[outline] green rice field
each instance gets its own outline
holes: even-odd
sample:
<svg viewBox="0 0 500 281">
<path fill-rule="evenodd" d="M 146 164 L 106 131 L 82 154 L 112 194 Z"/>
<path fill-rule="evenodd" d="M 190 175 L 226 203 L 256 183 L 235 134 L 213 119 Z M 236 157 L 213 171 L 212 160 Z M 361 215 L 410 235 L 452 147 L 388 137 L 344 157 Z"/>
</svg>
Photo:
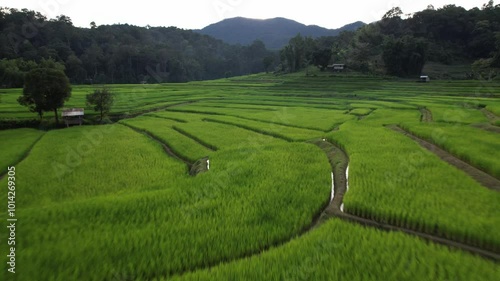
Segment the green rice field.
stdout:
<svg viewBox="0 0 500 281">
<path fill-rule="evenodd" d="M 498 280 L 500 275 L 500 136 L 497 130 L 500 105 L 500 83 L 473 81 L 435 81 L 424 83 L 398 79 L 323 75 L 308 77 L 302 73 L 280 76 L 261 74 L 227 79 L 176 84 L 140 85 L 107 85 L 115 94 L 116 102 L 110 114 L 111 124 L 76 126 L 58 129 L 20 128 L 0 131 L 0 199 L 0 219 L 7 225 L 8 219 L 17 218 L 14 244 L 9 244 L 12 233 L 4 226 L 0 232 L 0 280 L 397 280 Z M 38 117 L 15 102 L 23 89 L 8 89 L 0 91 L 0 122 L 33 120 Z M 331 157 L 315 145 L 314 141 L 333 143 L 349 157 L 345 176 L 333 173 Z M 85 95 L 93 91 L 91 86 L 73 86 L 73 95 L 64 107 L 85 107 Z M 476 168 L 494 179 L 487 187 L 467 172 Z M 427 149 L 410 135 L 437 145 L 446 155 Z M 335 196 L 342 196 L 342 210 L 328 212 Z M 15 279 L 8 270 L 12 246 L 15 253 Z M 332 187 L 332 179 L 345 177 L 346 194 L 339 186 Z M 97 115 L 86 109 L 87 125 Z M 463 161 L 467 167 L 453 166 L 451 158 Z M 190 173 L 191 165 L 202 165 L 197 174 Z M 15 201 L 15 215 L 8 207 L 9 201 Z M 43 122 L 51 122 L 53 115 L 47 112 Z M 345 220 L 340 211 L 359 220 Z M 8 174 L 8 167 L 15 167 L 15 175 Z M 7 192 L 15 184 L 15 194 Z"/>
</svg>

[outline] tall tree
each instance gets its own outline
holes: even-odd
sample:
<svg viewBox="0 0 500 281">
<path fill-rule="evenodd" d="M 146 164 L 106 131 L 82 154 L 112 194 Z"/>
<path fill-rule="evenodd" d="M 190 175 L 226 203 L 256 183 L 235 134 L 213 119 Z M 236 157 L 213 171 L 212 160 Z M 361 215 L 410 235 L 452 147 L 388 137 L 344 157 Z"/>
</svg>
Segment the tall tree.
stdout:
<svg viewBox="0 0 500 281">
<path fill-rule="evenodd" d="M 21 105 L 28 106 L 30 110 L 38 113 L 41 118 L 44 111 L 54 111 L 56 122 L 57 125 L 59 121 L 57 109 L 62 107 L 66 101 L 71 97 L 71 87 L 68 79 L 63 71 L 53 68 L 38 68 L 32 70 L 26 74 L 25 81 L 25 85 L 23 91 L 23 95 L 18 98 L 18 101 Z"/>
<path fill-rule="evenodd" d="M 404 36 L 406 37 L 396 39 L 394 38 L 388 38 L 384 45 L 383 54 L 383 59 L 388 73 L 393 75 L 400 76 L 420 75 L 427 58 L 426 56 L 428 45 L 425 39 L 420 38 L 416 38 L 409 36 Z"/>
<path fill-rule="evenodd" d="M 330 49 L 317 49 L 313 54 L 313 62 L 315 66 L 319 67 L 322 72 L 326 69 L 330 62 L 332 57 L 332 50 Z"/>
<path fill-rule="evenodd" d="M 310 37 L 303 37 L 299 34 L 291 39 L 290 38 L 289 44 L 283 48 L 280 52 L 280 57 L 283 65 L 287 65 L 289 72 L 294 72 L 298 71 L 302 69 L 308 65 L 313 62 L 313 53 L 316 48 L 316 41 Z"/>
<path fill-rule="evenodd" d="M 274 61 L 274 57 L 272 56 L 268 56 L 263 58 L 262 62 L 264 66 L 266 73 L 268 73 L 271 66 L 273 65 Z"/>
<path fill-rule="evenodd" d="M 102 122 L 104 115 L 108 113 L 110 111 L 114 101 L 114 97 L 112 93 L 109 89 L 105 88 L 101 89 L 96 89 L 92 94 L 88 94 L 86 97 L 86 102 L 88 106 L 92 106 L 95 111 L 100 113 L 100 121 Z"/>
</svg>

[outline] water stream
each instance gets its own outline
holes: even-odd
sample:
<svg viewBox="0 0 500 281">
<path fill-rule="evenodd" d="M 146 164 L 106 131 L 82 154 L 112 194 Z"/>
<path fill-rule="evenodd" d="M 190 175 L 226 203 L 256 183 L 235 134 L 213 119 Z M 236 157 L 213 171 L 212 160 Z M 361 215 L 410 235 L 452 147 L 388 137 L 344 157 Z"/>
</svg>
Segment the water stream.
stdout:
<svg viewBox="0 0 500 281">
<path fill-rule="evenodd" d="M 346 171 L 346 190 L 344 194 L 345 197 L 345 193 L 346 195 L 349 189 L 349 166 L 347 166 Z M 342 205 L 340 207 L 341 212 L 344 212 L 344 203 L 342 203 Z"/>
<path fill-rule="evenodd" d="M 334 187 L 335 189 L 334 178 L 334 174 L 332 171 L 331 176 L 332 182 L 331 197 L 330 204 L 334 199 L 335 195 L 335 191 Z"/>
</svg>

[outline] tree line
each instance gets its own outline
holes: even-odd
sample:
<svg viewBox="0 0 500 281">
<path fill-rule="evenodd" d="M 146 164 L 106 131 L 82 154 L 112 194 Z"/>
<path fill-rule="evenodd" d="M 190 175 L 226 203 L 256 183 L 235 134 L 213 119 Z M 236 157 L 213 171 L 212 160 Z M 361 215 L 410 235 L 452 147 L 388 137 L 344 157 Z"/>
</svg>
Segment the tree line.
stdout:
<svg viewBox="0 0 500 281">
<path fill-rule="evenodd" d="M 72 84 L 154 83 L 169 82 L 180 82 L 211 79 L 262 72 L 269 68 L 275 61 L 275 53 L 268 51 L 260 40 L 248 46 L 230 45 L 214 38 L 191 31 L 172 27 L 140 27 L 126 24 L 104 25 L 98 26 L 93 21 L 88 28 L 75 27 L 69 17 L 62 15 L 54 19 L 48 19 L 38 12 L 25 9 L 20 10 L 7 8 L 0 8 L 0 86 L 9 87 L 22 87 L 25 73 L 43 60 L 53 59 L 64 66 L 64 70 Z"/>
<path fill-rule="evenodd" d="M 365 26 L 354 32 L 342 32 L 339 36 L 314 39 L 298 35 L 290 40 L 288 45 L 278 52 L 269 51 L 259 39 L 249 46 L 230 45 L 205 35 L 172 27 L 139 27 L 126 24 L 104 25 L 98 26 L 93 21 L 88 28 L 74 27 L 69 17 L 62 15 L 54 19 L 48 19 L 36 11 L 0 8 L 0 87 L 23 87 L 26 72 L 52 59 L 60 65 L 72 84 L 156 83 L 214 79 L 273 70 L 281 72 L 296 72 L 313 64 L 323 70 L 331 63 L 342 63 L 354 70 L 367 73 L 386 74 L 405 77 L 419 75 L 427 61 L 449 64 L 457 63 L 472 64 L 476 76 L 491 74 L 492 70 L 500 67 L 500 6 L 490 1 L 481 8 L 465 9 L 451 4 L 438 9 L 431 5 L 425 10 L 406 16 L 401 9 L 396 7 L 387 12 L 380 21 Z"/>
<path fill-rule="evenodd" d="M 387 12 L 380 21 L 365 26 L 354 32 L 344 32 L 336 37 L 324 37 L 316 39 L 309 38 L 298 35 L 290 40 L 289 44 L 280 51 L 281 65 L 282 70 L 292 72 L 300 70 L 310 65 L 317 66 L 324 71 L 329 63 L 341 63 L 346 64 L 352 69 L 363 72 L 387 74 L 405 77 L 409 76 L 420 75 L 425 63 L 429 61 L 445 64 L 461 63 L 472 64 L 477 76 L 482 75 L 486 71 L 500 67 L 500 5 L 494 5 L 494 1 L 490 1 L 481 8 L 474 8 L 469 10 L 453 5 L 447 5 L 436 10 L 431 4 L 425 10 L 406 16 L 401 9 L 396 7 Z"/>
</svg>

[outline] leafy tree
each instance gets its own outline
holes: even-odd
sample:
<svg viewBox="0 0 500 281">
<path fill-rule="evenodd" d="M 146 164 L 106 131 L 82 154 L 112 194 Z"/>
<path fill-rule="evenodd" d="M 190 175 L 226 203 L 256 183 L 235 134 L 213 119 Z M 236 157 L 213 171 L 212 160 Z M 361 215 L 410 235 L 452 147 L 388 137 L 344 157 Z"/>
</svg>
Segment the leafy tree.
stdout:
<svg viewBox="0 0 500 281">
<path fill-rule="evenodd" d="M 496 47 L 494 51 L 493 50 L 493 55 L 492 66 L 500 68 L 500 32 L 497 32 L 496 35 Z"/>
<path fill-rule="evenodd" d="M 394 7 L 385 14 L 382 19 L 378 24 L 382 33 L 386 35 L 391 35 L 399 37 L 406 33 L 405 27 L 405 21 L 400 17 L 403 15 L 403 11 L 398 7 Z"/>
<path fill-rule="evenodd" d="M 36 98 L 32 96 L 26 95 L 21 95 L 17 100 L 20 105 L 28 107 L 31 113 L 32 112 L 37 113 L 41 121 L 43 117 L 44 109 L 39 105 L 45 102 L 42 97 L 38 96 Z"/>
<path fill-rule="evenodd" d="M 337 37 L 334 37 L 334 41 L 331 46 L 332 50 L 332 58 L 334 63 L 345 63 L 347 60 L 349 51 L 351 50 L 353 46 L 354 38 L 356 34 L 357 33 L 349 31 L 345 31 L 340 33 Z"/>
<path fill-rule="evenodd" d="M 383 59 L 388 73 L 397 76 L 403 76 L 420 75 L 426 60 L 427 47 L 428 47 L 427 43 L 425 39 L 410 37 L 412 36 L 407 36 L 398 39 L 388 38 L 384 45 L 383 54 Z"/>
<path fill-rule="evenodd" d="M 89 48 L 87 48 L 81 57 L 81 61 L 84 62 L 86 70 L 88 74 L 92 74 L 91 79 L 96 79 L 97 76 L 99 72 L 102 61 L 104 58 L 104 54 L 101 48 L 101 47 L 96 44 L 92 44 Z"/>
<path fill-rule="evenodd" d="M 78 57 L 74 55 L 70 55 L 67 59 L 65 63 L 65 66 L 66 72 L 72 83 L 84 83 L 86 78 L 87 73 L 83 67 L 83 63 L 82 62 Z"/>
<path fill-rule="evenodd" d="M 59 121 L 57 109 L 63 106 L 65 101 L 69 99 L 71 95 L 71 87 L 68 79 L 62 70 L 51 68 L 36 68 L 27 73 L 25 79 L 25 85 L 23 91 L 23 95 L 18 98 L 18 101 L 21 105 L 29 107 L 30 111 L 37 112 L 41 119 L 43 112 L 50 111 L 54 111 L 56 122 L 57 125 Z"/>
<path fill-rule="evenodd" d="M 153 27 L 145 28 L 125 24 L 103 25 L 91 24 L 88 29 L 75 27 L 70 18 L 63 15 L 51 20 L 34 11 L 0 8 L 0 58 L 10 60 L 19 59 L 36 62 L 51 58 L 64 65 L 66 74 L 72 83 L 81 83 L 91 81 L 106 83 L 135 83 L 145 80 L 156 83 L 221 78 L 227 73 L 239 75 L 266 71 L 267 64 L 263 63 L 265 57 L 275 57 L 279 53 L 266 50 L 261 42 L 255 42 L 249 46 L 229 45 L 221 41 L 192 31 L 175 28 Z M 298 71 L 310 64 L 317 64 L 317 50 L 331 49 L 333 62 L 346 63 L 353 69 L 375 71 L 382 58 L 384 43 L 389 37 L 400 38 L 407 36 L 423 39 L 429 43 L 425 57 L 429 60 L 444 63 L 451 63 L 493 58 L 492 66 L 500 66 L 500 58 L 497 37 L 500 30 L 500 5 L 495 5 L 493 1 L 486 1 L 485 6 L 468 10 L 451 4 L 438 9 L 430 6 L 426 9 L 403 19 L 403 12 L 396 7 L 387 12 L 382 19 L 355 32 L 344 32 L 336 37 L 326 37 L 315 40 L 298 36 L 290 41 L 287 47 L 279 52 L 283 69 Z M 10 87 L 20 87 L 27 71 L 13 64 L 2 62 L 0 68 L 0 85 Z M 417 54 L 412 63 L 420 61 Z"/>
<path fill-rule="evenodd" d="M 40 62 L 38 64 L 37 68 L 45 68 L 58 70 L 64 73 L 65 69 L 65 67 L 63 63 L 57 62 L 53 59 L 51 58 L 47 59 L 43 59 L 43 57 Z"/>
<path fill-rule="evenodd" d="M 289 44 L 283 48 L 280 52 L 280 57 L 283 65 L 287 65 L 289 71 L 294 72 L 298 71 L 304 68 L 312 62 L 313 58 L 313 53 L 316 47 L 316 41 L 309 37 L 303 37 L 299 34 L 291 39 L 290 38 Z"/>
<path fill-rule="evenodd" d="M 264 70 L 265 68 L 266 73 L 268 73 L 270 68 L 274 63 L 274 59 L 275 60 L 273 56 L 266 56 L 268 57 L 264 57 L 263 60 Z"/>
<path fill-rule="evenodd" d="M 96 89 L 92 94 L 88 94 L 86 97 L 86 102 L 88 106 L 92 106 L 95 111 L 100 113 L 100 121 L 102 122 L 104 115 L 108 113 L 110 111 L 114 101 L 114 96 L 112 92 L 108 89 L 106 88 L 102 88 L 104 89 Z"/>
<path fill-rule="evenodd" d="M 322 72 L 326 69 L 330 62 L 332 57 L 332 50 L 330 49 L 318 49 L 320 50 L 316 50 L 313 54 L 313 61 L 314 65 L 319 67 Z"/>
<path fill-rule="evenodd" d="M 474 29 L 471 34 L 473 39 L 469 41 L 468 48 L 470 54 L 475 57 L 484 58 L 488 57 L 490 55 L 491 51 L 495 49 L 495 35 L 492 31 L 493 29 L 491 24 L 487 19 L 482 21 L 478 21 L 475 25 Z"/>
<path fill-rule="evenodd" d="M 26 61 L 20 57 L 19 59 L 15 59 L 11 60 L 5 59 L 0 60 L 0 86 L 5 87 L 12 87 L 19 88 L 23 87 L 24 83 L 24 76 L 28 71 L 37 67 L 36 63 L 32 61 Z"/>
<path fill-rule="evenodd" d="M 382 19 L 398 18 L 400 18 L 403 14 L 403 12 L 400 7 L 394 7 L 388 11 L 383 17 Z"/>
</svg>

